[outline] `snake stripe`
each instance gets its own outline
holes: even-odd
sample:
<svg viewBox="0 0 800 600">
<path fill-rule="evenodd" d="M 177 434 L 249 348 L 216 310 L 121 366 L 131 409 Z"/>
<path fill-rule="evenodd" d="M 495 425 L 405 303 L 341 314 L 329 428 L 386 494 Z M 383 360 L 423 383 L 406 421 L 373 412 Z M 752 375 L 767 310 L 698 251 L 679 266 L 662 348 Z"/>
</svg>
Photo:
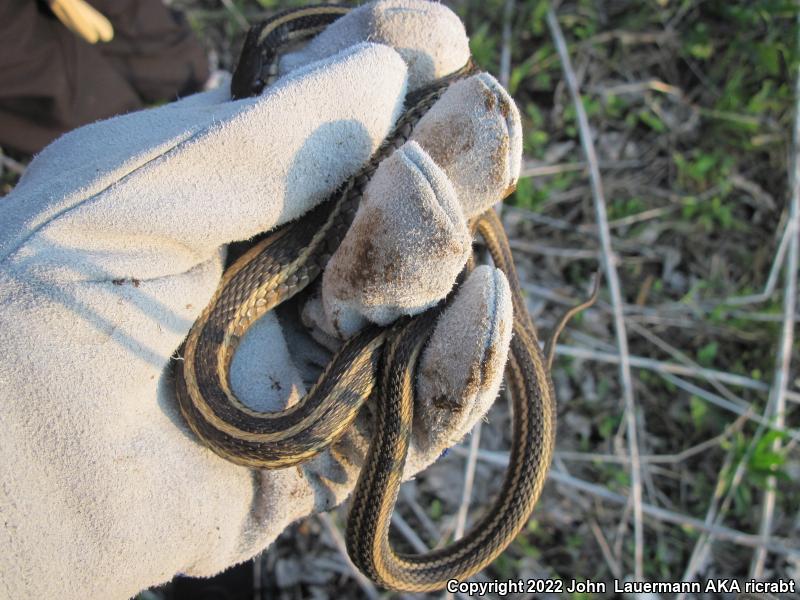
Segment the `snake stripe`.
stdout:
<svg viewBox="0 0 800 600">
<path fill-rule="evenodd" d="M 245 98 L 260 93 L 277 74 L 278 53 L 284 47 L 315 35 L 349 11 L 348 7 L 331 5 L 309 6 L 301 9 L 289 9 L 275 15 L 270 19 L 251 28 L 247 34 L 237 67 L 232 78 L 231 90 L 233 99 Z"/>
<path fill-rule="evenodd" d="M 375 402 L 374 435 L 353 495 L 346 536 L 348 552 L 359 569 L 383 587 L 406 591 L 428 591 L 442 588 L 450 578 L 467 579 L 495 559 L 524 527 L 543 487 L 555 443 L 555 400 L 546 362 L 539 348 L 535 327 L 527 312 L 502 224 L 492 210 L 471 222 L 471 227 L 482 237 L 497 267 L 505 273 L 512 291 L 514 322 L 506 379 L 513 409 L 512 442 L 509 464 L 503 485 L 493 505 L 467 535 L 450 546 L 417 556 L 395 552 L 389 541 L 389 525 L 402 477 L 411 436 L 417 363 L 446 301 L 420 315 L 402 321 L 387 330 L 372 326 L 344 344 L 311 390 L 299 403 L 280 412 L 260 412 L 244 405 L 232 391 L 229 380 L 230 364 L 240 341 L 256 320 L 315 281 L 340 243 L 352 221 L 365 188 L 381 161 L 408 139 L 415 124 L 451 83 L 477 72 L 470 62 L 458 71 L 406 97 L 407 110 L 366 166 L 327 200 L 298 220 L 280 227 L 256 243 L 226 271 L 215 294 L 188 334 L 175 368 L 175 389 L 181 411 L 195 435 L 217 454 L 233 462 L 255 468 L 281 468 L 307 460 L 333 443 L 352 423 L 364 403 L 372 396 Z M 296 40 L 309 38 L 349 11 L 345 7 L 319 6 L 285 11 L 249 31 L 231 84 L 234 99 L 258 94 L 277 72 L 278 55 Z M 460 281 L 473 264 L 471 259 Z"/>
<path fill-rule="evenodd" d="M 408 449 L 408 431 L 413 420 L 413 384 L 416 361 L 428 335 L 429 323 L 411 324 L 401 335 L 386 344 L 376 419 L 376 432 L 351 502 L 346 539 L 349 554 L 359 569 L 382 586 L 405 591 L 424 592 L 443 588 L 450 578 L 465 579 L 488 565 L 499 555 L 524 527 L 542 490 L 554 448 L 555 434 L 555 401 L 552 386 L 543 355 L 535 338 L 535 329 L 515 314 L 514 328 L 506 377 L 513 404 L 513 427 L 509 466 L 502 488 L 493 505 L 464 537 L 450 546 L 420 555 L 396 554 L 389 541 L 389 524 L 396 500 Z M 490 248 L 507 242 L 493 211 L 489 211 L 474 224 Z M 515 305 L 524 306 L 513 263 L 504 261 L 501 248 L 493 248 L 498 254 L 497 267 L 504 271 L 511 286 Z"/>
<path fill-rule="evenodd" d="M 180 408 L 191 428 L 206 445 L 226 459 L 252 467 L 279 468 L 299 463 L 320 452 L 332 443 L 349 427 L 374 386 L 374 369 L 385 335 L 376 329 L 354 339 L 328 367 L 317 384 L 298 404 L 278 412 L 257 411 L 243 404 L 231 389 L 228 377 L 232 358 L 240 341 L 255 321 L 279 304 L 292 297 L 314 281 L 342 240 L 353 218 L 365 188 L 380 162 L 408 139 L 414 125 L 450 84 L 472 72 L 471 64 L 408 97 L 409 107 L 368 163 L 328 199 L 307 213 L 303 218 L 280 227 L 244 254 L 226 271 L 214 296 L 190 331 L 182 349 L 183 360 L 176 363 L 176 393 Z M 282 27 L 303 25 L 309 17 L 319 18 L 322 13 L 315 6 L 312 15 L 301 9 L 296 20 L 281 14 Z M 336 7 L 330 18 L 341 15 L 341 9 Z"/>
</svg>

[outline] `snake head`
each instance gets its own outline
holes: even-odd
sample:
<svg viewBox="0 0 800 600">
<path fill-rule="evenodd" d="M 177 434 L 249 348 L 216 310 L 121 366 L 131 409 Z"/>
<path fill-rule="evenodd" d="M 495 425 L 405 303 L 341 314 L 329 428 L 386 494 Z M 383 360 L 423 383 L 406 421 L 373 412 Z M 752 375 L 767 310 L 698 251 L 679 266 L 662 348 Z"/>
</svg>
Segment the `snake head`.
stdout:
<svg viewBox="0 0 800 600">
<path fill-rule="evenodd" d="M 259 42 L 264 23 L 251 27 L 246 37 L 231 83 L 231 96 L 233 100 L 237 100 L 258 95 L 266 85 L 262 77 L 262 69 L 265 64 L 270 64 L 275 58 L 267 55 L 272 51 Z"/>
</svg>

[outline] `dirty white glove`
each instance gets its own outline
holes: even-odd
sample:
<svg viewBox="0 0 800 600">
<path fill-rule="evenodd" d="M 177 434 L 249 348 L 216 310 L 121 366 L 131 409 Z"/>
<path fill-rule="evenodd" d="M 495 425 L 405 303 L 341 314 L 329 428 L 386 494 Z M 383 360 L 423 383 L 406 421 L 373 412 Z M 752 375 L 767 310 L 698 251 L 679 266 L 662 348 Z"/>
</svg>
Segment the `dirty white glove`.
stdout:
<svg viewBox="0 0 800 600">
<path fill-rule="evenodd" d="M 469 51 L 462 25 L 446 7 L 417 0 L 392 0 L 363 6 L 337 23 L 336 37 L 324 37 L 284 63 L 284 76 L 261 97 L 231 102 L 227 88 L 84 127 L 50 145 L 34 160 L 13 193 L 0 201 L 0 526 L 0 596 L 14 598 L 124 598 L 179 574 L 210 575 L 258 553 L 295 519 L 343 501 L 355 482 L 366 444 L 363 421 L 328 451 L 303 466 L 276 471 L 255 471 L 226 462 L 201 445 L 186 427 L 176 407 L 170 359 L 219 283 L 228 242 L 243 240 L 298 217 L 325 198 L 370 157 L 401 112 L 408 84 L 420 85 L 465 63 Z M 518 114 L 510 99 L 489 75 L 480 75 L 453 86 L 419 126 L 413 138 L 378 169 L 351 231 L 303 314 L 331 336 L 350 336 L 367 318 L 382 322 L 426 308 L 449 291 L 469 249 L 465 220 L 497 201 L 518 177 L 521 150 Z M 485 412 L 497 393 L 512 326 L 508 285 L 500 272 L 486 267 L 475 271 L 437 325 L 421 366 L 414 437 L 407 476 L 433 461 Z M 303 369 L 297 325 L 269 314 L 259 321 L 241 343 L 232 367 L 233 391 L 254 408 L 281 407 L 304 394 Z"/>
</svg>

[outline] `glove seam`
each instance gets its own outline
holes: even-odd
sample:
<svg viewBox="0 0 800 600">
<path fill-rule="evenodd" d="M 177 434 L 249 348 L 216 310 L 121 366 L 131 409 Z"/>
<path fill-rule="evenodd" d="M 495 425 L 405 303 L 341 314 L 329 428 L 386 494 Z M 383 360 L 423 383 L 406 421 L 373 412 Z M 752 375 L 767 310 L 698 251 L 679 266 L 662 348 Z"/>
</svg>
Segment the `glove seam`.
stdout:
<svg viewBox="0 0 800 600">
<path fill-rule="evenodd" d="M 500 319 L 498 313 L 498 298 L 500 286 L 497 279 L 502 275 L 498 269 L 494 269 L 493 276 L 491 279 L 492 287 L 487 303 L 487 311 L 489 318 L 489 328 L 481 357 L 480 383 L 478 386 L 478 393 L 484 391 L 484 385 L 489 377 L 489 371 L 491 368 L 490 362 L 487 358 L 494 345 L 493 341 L 498 339 L 498 332 Z"/>
</svg>

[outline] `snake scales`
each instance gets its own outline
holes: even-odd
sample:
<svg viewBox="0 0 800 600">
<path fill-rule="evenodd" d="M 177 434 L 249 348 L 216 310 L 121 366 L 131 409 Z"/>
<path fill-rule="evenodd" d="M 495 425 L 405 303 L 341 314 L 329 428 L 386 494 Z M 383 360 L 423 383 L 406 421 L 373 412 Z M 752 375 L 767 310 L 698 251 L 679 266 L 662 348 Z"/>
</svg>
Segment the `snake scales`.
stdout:
<svg viewBox="0 0 800 600">
<path fill-rule="evenodd" d="M 176 363 L 176 389 L 180 408 L 191 428 L 206 445 L 229 461 L 255 468 L 281 468 L 307 460 L 334 442 L 350 425 L 369 396 L 376 395 L 375 433 L 353 495 L 346 533 L 348 552 L 358 568 L 380 585 L 397 590 L 422 591 L 441 589 L 450 578 L 465 579 L 489 564 L 510 544 L 526 523 L 542 489 L 553 452 L 555 432 L 555 401 L 547 361 L 540 350 L 536 331 L 526 309 L 502 224 L 491 209 L 469 224 L 482 237 L 496 266 L 506 274 L 512 293 L 514 324 L 506 378 L 513 409 L 512 445 L 505 481 L 493 505 L 467 535 L 449 546 L 419 556 L 397 553 L 389 543 L 389 525 L 404 468 L 412 422 L 416 363 L 444 304 L 386 329 L 371 326 L 344 344 L 307 395 L 296 405 L 277 413 L 256 412 L 240 402 L 230 388 L 228 373 L 239 340 L 259 317 L 305 288 L 323 271 L 327 260 L 341 242 L 354 216 L 364 189 L 380 162 L 408 138 L 414 125 L 451 83 L 477 72 L 471 64 L 406 98 L 407 110 L 366 166 L 328 199 L 299 220 L 281 226 L 252 247 L 226 271 L 213 298 L 194 325 L 183 347 L 183 360 Z M 314 6 L 283 12 L 250 30 L 231 86 L 234 99 L 258 94 L 275 74 L 279 51 L 288 44 L 313 36 L 349 10 L 338 6 Z"/>
</svg>

